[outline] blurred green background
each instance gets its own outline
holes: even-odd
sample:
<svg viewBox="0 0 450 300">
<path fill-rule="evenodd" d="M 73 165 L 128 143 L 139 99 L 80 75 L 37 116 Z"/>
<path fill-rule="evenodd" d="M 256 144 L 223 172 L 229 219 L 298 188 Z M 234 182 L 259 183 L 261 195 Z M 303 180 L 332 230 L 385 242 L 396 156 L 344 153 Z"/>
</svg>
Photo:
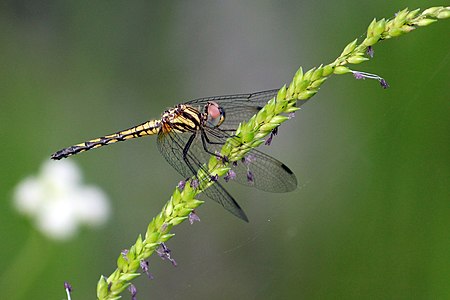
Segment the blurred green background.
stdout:
<svg viewBox="0 0 450 300">
<path fill-rule="evenodd" d="M 13 188 L 25 177 L 37 173 L 42 163 L 54 151 L 69 145 L 119 130 L 159 116 L 161 112 L 177 103 L 198 97 L 273 89 L 289 82 L 300 65 L 307 69 L 333 60 L 348 42 L 363 34 L 372 18 L 389 17 L 402 8 L 424 8 L 444 4 L 438 1 L 256 1 L 251 3 L 235 1 L 103 1 L 2 1 L 0 9 L 0 120 L 2 137 L 0 179 L 0 280 L 15 279 L 0 295 L 2 299 L 61 299 L 65 297 L 63 282 L 68 280 L 74 287 L 73 299 L 94 299 L 97 278 L 111 273 L 121 250 L 129 247 L 161 208 L 181 178 L 159 155 L 154 137 L 130 141 L 70 158 L 83 168 L 86 183 L 99 185 L 112 198 L 113 218 L 100 230 L 82 230 L 77 237 L 66 242 L 53 242 L 36 233 L 32 223 L 12 209 Z M 156 278 L 151 282 L 144 276 L 135 281 L 139 299 L 302 299 L 450 299 L 450 134 L 449 101 L 450 64 L 449 21 L 444 20 L 399 38 L 375 45 L 375 59 L 353 68 L 382 75 L 392 87 L 383 91 L 376 81 L 357 81 L 350 75 L 332 77 L 292 120 L 283 125 L 272 146 L 262 149 L 285 162 L 297 175 L 300 187 L 293 193 L 277 195 L 230 184 L 230 191 L 247 212 L 251 222 L 247 225 L 210 201 L 197 210 L 202 222 L 190 226 L 187 222 L 175 229 L 176 237 L 167 243 L 179 265 L 176 269 L 156 256 L 150 259 L 150 271 Z"/>
</svg>

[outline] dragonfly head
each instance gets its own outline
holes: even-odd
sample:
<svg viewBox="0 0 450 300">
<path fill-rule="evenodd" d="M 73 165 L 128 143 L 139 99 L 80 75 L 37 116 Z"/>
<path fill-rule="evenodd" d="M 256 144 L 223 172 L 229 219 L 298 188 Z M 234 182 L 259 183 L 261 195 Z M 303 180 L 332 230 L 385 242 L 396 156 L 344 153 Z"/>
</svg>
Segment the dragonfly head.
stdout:
<svg viewBox="0 0 450 300">
<path fill-rule="evenodd" d="M 205 107 L 205 113 L 207 117 L 207 120 L 206 125 L 210 127 L 217 127 L 221 125 L 224 122 L 225 118 L 225 112 L 222 107 L 217 104 L 216 102 L 211 101 L 210 100 Z"/>
</svg>

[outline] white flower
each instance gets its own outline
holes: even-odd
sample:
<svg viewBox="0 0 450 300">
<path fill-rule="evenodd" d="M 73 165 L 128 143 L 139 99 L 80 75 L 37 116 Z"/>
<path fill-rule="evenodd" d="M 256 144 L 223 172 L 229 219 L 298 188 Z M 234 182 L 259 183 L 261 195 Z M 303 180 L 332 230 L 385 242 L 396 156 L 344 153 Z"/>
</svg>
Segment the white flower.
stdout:
<svg viewBox="0 0 450 300">
<path fill-rule="evenodd" d="M 40 231 L 50 238 L 61 240 L 71 238 L 77 231 L 79 226 L 83 224 L 90 226 L 98 226 L 106 222 L 110 213 L 110 209 L 109 200 L 103 191 L 97 187 L 83 185 L 81 173 L 79 169 L 73 162 L 66 160 L 57 162 L 48 160 L 43 165 L 39 175 L 26 178 L 15 187 L 14 198 L 14 205 L 18 211 L 30 217 Z"/>
</svg>

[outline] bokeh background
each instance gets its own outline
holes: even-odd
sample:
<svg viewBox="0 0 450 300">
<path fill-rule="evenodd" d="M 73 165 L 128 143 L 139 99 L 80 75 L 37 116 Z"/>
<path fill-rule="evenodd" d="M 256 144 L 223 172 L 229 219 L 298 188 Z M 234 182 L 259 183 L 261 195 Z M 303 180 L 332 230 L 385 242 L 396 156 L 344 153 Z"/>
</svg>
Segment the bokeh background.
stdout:
<svg viewBox="0 0 450 300">
<path fill-rule="evenodd" d="M 68 280 L 74 287 L 73 299 L 94 299 L 96 283 L 101 274 L 110 275 L 121 250 L 129 247 L 161 208 L 181 178 L 160 156 L 153 137 L 118 144 L 70 158 L 82 168 L 85 182 L 102 188 L 111 199 L 112 217 L 100 230 L 84 229 L 75 237 L 65 242 L 52 241 L 37 232 L 31 221 L 15 211 L 12 204 L 14 187 L 27 176 L 37 174 L 42 163 L 56 150 L 87 139 L 110 133 L 159 116 L 162 111 L 177 103 L 197 97 L 273 89 L 289 82 L 300 65 L 307 69 L 333 60 L 348 42 L 364 33 L 372 18 L 388 17 L 404 7 L 423 8 L 444 4 L 438 1 L 194 1 L 23 1 L 3 1 L 0 5 L 0 117 L 2 144 L 0 148 L 0 283 L 4 284 L 0 294 L 1 299 L 61 299 L 65 297 L 63 282 Z M 332 77 L 292 120 L 283 125 L 272 146 L 262 149 L 287 164 L 298 176 L 299 188 L 290 194 L 272 194 L 234 185 L 228 187 L 249 215 L 250 223 L 244 224 L 210 200 L 197 211 L 202 221 L 191 226 L 187 223 L 175 228 L 176 236 L 168 244 L 179 266 L 175 268 L 155 256 L 150 259 L 150 270 L 156 279 L 150 281 L 145 275 L 135 281 L 139 299 L 336 299 L 450 299 L 450 133 L 449 102 L 450 63 L 449 20 L 444 20 L 400 38 L 376 44 L 374 60 L 353 68 L 382 75 L 392 87 L 384 91 L 375 80 L 357 81 L 350 75 Z"/>
</svg>

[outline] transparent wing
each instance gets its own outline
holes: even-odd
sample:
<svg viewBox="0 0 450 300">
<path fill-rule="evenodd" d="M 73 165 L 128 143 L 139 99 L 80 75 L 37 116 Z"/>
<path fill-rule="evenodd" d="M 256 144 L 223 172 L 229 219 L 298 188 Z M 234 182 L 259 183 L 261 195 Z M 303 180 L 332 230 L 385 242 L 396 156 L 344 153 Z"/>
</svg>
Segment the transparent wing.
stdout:
<svg viewBox="0 0 450 300">
<path fill-rule="evenodd" d="M 240 123 L 248 120 L 255 114 L 271 99 L 277 95 L 278 89 L 246 94 L 225 95 L 201 98 L 189 101 L 184 103 L 195 107 L 201 112 L 208 101 L 213 101 L 219 104 L 225 110 L 225 121 L 220 126 L 221 129 L 226 131 L 235 130 Z"/>
<path fill-rule="evenodd" d="M 232 169 L 236 174 L 235 181 L 241 184 L 257 188 L 257 189 L 269 192 L 280 193 L 289 192 L 295 190 L 297 186 L 297 180 L 295 175 L 286 165 L 274 158 L 257 150 L 253 149 L 246 156 L 242 161 L 236 162 L 233 164 Z M 230 135 L 216 128 L 204 128 L 204 132 L 207 137 L 207 146 L 210 152 L 214 153 L 215 151 L 219 152 L 223 144 Z M 248 180 L 248 175 L 250 171 L 253 180 Z M 202 155 L 208 154 L 208 156 L 203 159 L 209 159 L 209 155 L 206 151 L 205 150 Z"/>
<path fill-rule="evenodd" d="M 243 161 L 239 161 L 235 166 L 232 166 L 232 170 L 236 173 L 235 181 L 241 184 L 255 187 L 257 189 L 269 192 L 280 193 L 289 192 L 295 190 L 297 186 L 297 180 L 295 175 L 286 165 L 274 158 L 257 150 L 251 150 L 244 159 Z M 247 177 L 250 173 L 252 178 L 251 182 Z"/>
<path fill-rule="evenodd" d="M 183 160 L 183 150 L 191 134 L 187 133 L 183 134 L 174 134 L 176 133 L 165 134 L 160 132 L 158 135 L 157 142 L 158 149 L 163 156 L 170 165 L 179 173 L 185 178 L 192 177 L 193 173 L 187 164 Z"/>
<path fill-rule="evenodd" d="M 160 133 L 157 140 L 158 148 L 161 153 L 173 168 L 186 178 L 196 174 L 197 170 L 202 169 L 207 172 L 203 165 L 206 161 L 203 154 L 204 150 L 203 148 L 200 152 L 199 144 L 201 147 L 201 138 L 198 133 L 196 135 L 186 155 L 186 160 L 183 160 L 183 150 L 188 141 L 194 133 L 176 133 L 172 131 L 166 134 Z M 234 215 L 248 223 L 248 219 L 245 213 L 234 199 L 223 187 L 220 183 L 216 182 L 203 192 L 207 197 L 217 202 Z"/>
</svg>

